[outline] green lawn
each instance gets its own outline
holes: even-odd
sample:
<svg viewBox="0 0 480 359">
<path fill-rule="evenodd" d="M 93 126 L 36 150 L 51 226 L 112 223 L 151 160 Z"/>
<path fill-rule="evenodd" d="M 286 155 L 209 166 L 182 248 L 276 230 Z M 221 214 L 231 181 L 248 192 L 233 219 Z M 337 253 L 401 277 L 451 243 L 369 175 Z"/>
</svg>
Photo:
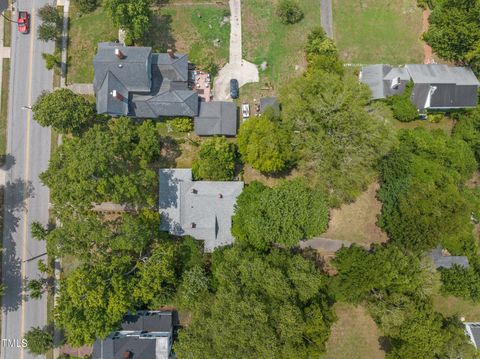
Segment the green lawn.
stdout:
<svg viewBox="0 0 480 359">
<path fill-rule="evenodd" d="M 464 317 L 466 321 L 480 321 L 480 305 L 471 302 L 463 299 L 452 296 L 445 297 L 439 294 L 435 294 L 433 297 L 434 305 L 434 309 L 439 312 L 447 316 L 452 315 L 457 315 L 461 317 Z"/>
<path fill-rule="evenodd" d="M 72 2 L 70 9 L 69 43 L 68 52 L 67 83 L 92 83 L 94 74 L 92 61 L 96 51 L 98 42 L 107 41 L 115 41 L 118 37 L 118 29 L 114 26 L 104 8 L 100 7 L 93 12 L 88 14 L 80 14 Z"/>
<path fill-rule="evenodd" d="M 420 39 L 422 27 L 421 9 L 416 6 L 416 0 L 363 0 L 359 1 L 349 0 L 333 0 L 334 38 L 339 49 L 343 60 L 348 63 L 372 64 L 377 63 L 399 64 L 423 62 L 423 48 Z"/>
<path fill-rule="evenodd" d="M 216 3 L 201 5 L 184 5 L 178 6 L 179 1 L 172 2 L 155 10 L 150 30 L 142 41 L 142 45 L 151 46 L 157 51 L 164 52 L 170 48 L 182 53 L 188 53 L 190 61 L 202 67 L 211 62 L 215 63 L 221 68 L 228 60 L 230 25 L 228 21 L 224 21 L 224 17 L 229 15 L 228 5 Z"/>
<path fill-rule="evenodd" d="M 258 88 L 266 88 L 265 83 L 272 86 L 275 90 L 290 79 L 301 74 L 306 64 L 304 50 L 306 39 L 311 29 L 320 25 L 320 2 L 316 0 L 302 0 L 300 4 L 304 13 L 304 17 L 299 23 L 292 25 L 285 25 L 281 23 L 275 12 L 276 1 L 268 0 L 243 0 L 242 5 L 242 19 L 243 55 L 245 59 L 259 65 L 266 60 L 268 69 L 260 72 L 261 79 Z"/>
</svg>

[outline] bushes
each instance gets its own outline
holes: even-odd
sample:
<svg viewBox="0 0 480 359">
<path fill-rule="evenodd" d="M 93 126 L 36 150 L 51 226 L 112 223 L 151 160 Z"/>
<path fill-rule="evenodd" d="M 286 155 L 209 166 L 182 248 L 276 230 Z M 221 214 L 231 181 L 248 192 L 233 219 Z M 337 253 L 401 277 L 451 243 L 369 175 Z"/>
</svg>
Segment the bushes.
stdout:
<svg viewBox="0 0 480 359">
<path fill-rule="evenodd" d="M 42 329 L 38 327 L 34 327 L 25 333 L 24 338 L 27 342 L 27 347 L 29 352 L 35 355 L 42 355 L 44 354 L 53 347 L 53 335 L 49 329 L 47 328 Z"/>
<path fill-rule="evenodd" d="M 171 126 L 172 129 L 176 131 L 185 133 L 187 132 L 191 132 L 193 129 L 193 124 L 191 119 L 189 118 L 175 118 L 167 121 L 167 125 Z"/>
<path fill-rule="evenodd" d="M 410 99 L 413 87 L 413 83 L 410 82 L 406 87 L 404 93 L 400 94 L 389 97 L 387 101 L 388 101 L 391 107 L 393 112 L 396 119 L 402 122 L 408 122 L 416 120 L 418 117 L 418 111 L 412 103 Z"/>
<path fill-rule="evenodd" d="M 277 14 L 280 18 L 280 21 L 285 24 L 294 24 L 300 21 L 303 17 L 303 12 L 300 7 L 298 3 L 294 0 L 280 0 L 277 6 L 277 11 L 276 9 Z"/>
<path fill-rule="evenodd" d="M 42 24 L 38 28 L 38 39 L 46 42 L 57 39 L 61 32 L 62 24 L 62 18 L 58 12 L 56 7 L 52 5 L 48 4 L 38 10 L 38 14 L 42 21 Z"/>
<path fill-rule="evenodd" d="M 192 171 L 196 180 L 202 179 L 206 180 L 225 181 L 232 180 L 234 175 L 235 168 L 236 150 L 235 145 L 224 137 L 216 137 L 208 139 L 202 143 L 199 154 L 199 158 L 192 164 Z"/>
<path fill-rule="evenodd" d="M 82 13 L 86 13 L 94 11 L 98 6 L 99 4 L 99 0 L 74 0 L 74 2 L 75 4 Z"/>
</svg>

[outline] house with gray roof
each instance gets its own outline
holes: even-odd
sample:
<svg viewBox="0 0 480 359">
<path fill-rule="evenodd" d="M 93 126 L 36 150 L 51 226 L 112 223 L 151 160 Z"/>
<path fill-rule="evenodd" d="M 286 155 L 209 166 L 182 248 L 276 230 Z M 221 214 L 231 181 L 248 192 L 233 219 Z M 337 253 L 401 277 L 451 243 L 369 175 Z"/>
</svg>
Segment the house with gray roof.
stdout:
<svg viewBox="0 0 480 359">
<path fill-rule="evenodd" d="M 237 121 L 238 123 L 237 107 L 235 103 L 231 102 L 214 101 L 212 102 L 203 102 L 201 103 L 198 116 L 194 117 L 194 129 L 196 134 L 200 136 L 211 136 L 215 135 L 234 136 L 237 134 Z"/>
<path fill-rule="evenodd" d="M 238 181 L 193 181 L 192 169 L 159 169 L 159 209 L 161 217 L 160 229 L 174 235 L 180 236 L 189 235 L 196 239 L 204 241 L 204 248 L 206 252 L 211 252 L 217 247 L 232 244 L 234 239 L 231 233 L 232 218 L 237 197 L 241 194 L 245 183 Z"/>
<path fill-rule="evenodd" d="M 460 266 L 464 268 L 468 268 L 469 264 L 467 256 L 453 256 L 448 253 L 449 252 L 445 250 L 440 246 L 439 246 L 428 254 L 432 260 L 434 264 L 436 269 L 440 268 L 444 268 L 448 269 L 456 265 Z"/>
<path fill-rule="evenodd" d="M 134 314 L 129 314 L 125 316 L 119 330 L 112 333 L 105 339 L 97 339 L 94 344 L 93 348 L 92 359 L 134 359 L 138 358 L 147 359 L 166 359 L 170 358 L 173 336 L 173 313 L 170 311 L 139 311 Z"/>
<path fill-rule="evenodd" d="M 464 322 L 465 328 L 466 335 L 470 338 L 470 340 L 475 347 L 475 348 L 480 349 L 480 322 Z"/>
<path fill-rule="evenodd" d="M 449 110 L 476 107 L 478 100 L 478 88 L 480 83 L 470 68 L 466 67 L 457 67 L 440 64 L 408 64 L 403 67 L 393 67 L 382 64 L 363 66 L 359 76 L 361 81 L 371 89 L 373 99 L 383 99 L 394 95 L 403 93 L 407 84 L 412 80 L 413 84 L 411 100 L 415 107 L 422 112 L 426 110 Z"/>
<path fill-rule="evenodd" d="M 193 117 L 198 115 L 199 100 L 197 93 L 188 88 L 189 70 L 188 59 L 187 55 L 174 53 L 170 50 L 167 54 L 153 53 L 151 47 L 142 47 L 126 46 L 115 43 L 99 43 L 97 53 L 93 61 L 95 75 L 93 85 L 96 97 L 97 113 L 102 114 L 108 114 L 112 116 L 131 116 L 139 118 L 176 117 Z"/>
</svg>

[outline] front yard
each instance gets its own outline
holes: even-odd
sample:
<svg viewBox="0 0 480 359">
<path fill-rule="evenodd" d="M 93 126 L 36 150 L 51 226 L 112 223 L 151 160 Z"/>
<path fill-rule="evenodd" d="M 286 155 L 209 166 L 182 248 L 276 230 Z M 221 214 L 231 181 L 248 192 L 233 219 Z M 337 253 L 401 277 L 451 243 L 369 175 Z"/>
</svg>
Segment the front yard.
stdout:
<svg viewBox="0 0 480 359">
<path fill-rule="evenodd" d="M 395 64 L 418 63 L 423 63 L 423 50 L 420 38 L 422 30 L 422 10 L 416 6 L 416 0 L 363 0 L 359 1 L 347 0 L 333 0 L 334 39 L 340 51 L 341 57 L 346 63 L 374 64 L 379 63 Z"/>
</svg>

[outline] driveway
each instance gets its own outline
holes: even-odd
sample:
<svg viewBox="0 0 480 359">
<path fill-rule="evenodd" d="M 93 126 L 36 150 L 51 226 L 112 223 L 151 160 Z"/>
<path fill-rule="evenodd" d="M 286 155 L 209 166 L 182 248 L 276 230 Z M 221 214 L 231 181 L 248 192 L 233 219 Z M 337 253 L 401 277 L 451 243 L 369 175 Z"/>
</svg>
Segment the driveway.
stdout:
<svg viewBox="0 0 480 359">
<path fill-rule="evenodd" d="M 327 36 L 333 39 L 333 25 L 332 4 L 332 0 L 320 0 L 321 10 L 321 25 L 323 28 Z"/>
<path fill-rule="evenodd" d="M 242 59 L 242 39 L 241 16 L 241 0 L 230 0 L 229 3 L 231 15 L 230 20 L 231 27 L 230 38 L 230 46 L 229 61 L 219 72 L 214 83 L 214 100 L 220 101 L 231 100 L 229 93 L 230 80 L 234 78 L 238 80 L 240 87 L 248 83 L 259 81 L 259 75 L 257 66 Z"/>
<path fill-rule="evenodd" d="M 300 242 L 300 248 L 305 248 L 309 247 L 325 254 L 332 254 L 334 253 L 343 247 L 350 247 L 352 244 L 352 242 L 345 241 L 319 237 L 315 237 L 309 240 Z M 365 248 L 369 250 L 370 246 L 366 244 L 356 244 Z"/>
</svg>

